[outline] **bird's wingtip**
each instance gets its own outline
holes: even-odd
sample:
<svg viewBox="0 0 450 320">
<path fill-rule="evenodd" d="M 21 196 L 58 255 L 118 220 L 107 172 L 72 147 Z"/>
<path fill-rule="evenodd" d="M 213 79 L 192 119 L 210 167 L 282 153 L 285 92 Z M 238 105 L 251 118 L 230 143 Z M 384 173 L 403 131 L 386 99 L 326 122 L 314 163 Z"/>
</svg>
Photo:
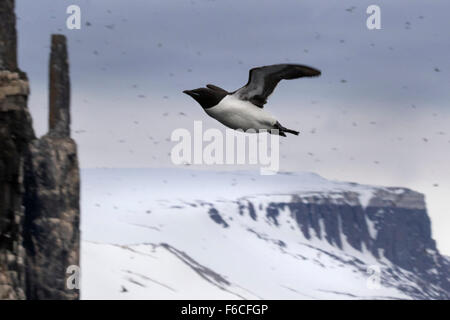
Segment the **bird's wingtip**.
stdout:
<svg viewBox="0 0 450 320">
<path fill-rule="evenodd" d="M 304 75 L 302 76 L 311 77 L 316 77 L 321 75 L 321 71 L 318 69 L 305 65 L 296 65 L 298 71 L 302 73 Z"/>
<path fill-rule="evenodd" d="M 315 68 L 309 67 L 308 68 L 308 75 L 311 77 L 316 77 L 321 75 L 321 71 Z"/>
</svg>

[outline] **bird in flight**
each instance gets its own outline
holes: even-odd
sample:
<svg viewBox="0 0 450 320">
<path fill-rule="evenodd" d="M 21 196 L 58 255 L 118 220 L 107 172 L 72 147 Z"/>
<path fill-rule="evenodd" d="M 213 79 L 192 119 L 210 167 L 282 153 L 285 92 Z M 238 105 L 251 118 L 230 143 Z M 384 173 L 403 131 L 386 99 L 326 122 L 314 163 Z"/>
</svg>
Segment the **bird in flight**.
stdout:
<svg viewBox="0 0 450 320">
<path fill-rule="evenodd" d="M 224 125 L 232 129 L 241 129 L 245 131 L 250 129 L 256 132 L 263 130 L 280 135 L 285 137 L 287 133 L 298 135 L 298 131 L 285 128 L 270 114 L 263 109 L 264 106 L 277 85 L 282 79 L 289 80 L 304 77 L 313 77 L 318 76 L 322 73 L 314 68 L 303 65 L 293 64 L 277 64 L 250 69 L 249 79 L 246 85 L 239 89 L 233 92 L 229 92 L 215 85 L 209 84 L 204 88 L 182 91 L 186 94 L 190 96 L 198 102 L 208 115 L 215 119 Z"/>
</svg>

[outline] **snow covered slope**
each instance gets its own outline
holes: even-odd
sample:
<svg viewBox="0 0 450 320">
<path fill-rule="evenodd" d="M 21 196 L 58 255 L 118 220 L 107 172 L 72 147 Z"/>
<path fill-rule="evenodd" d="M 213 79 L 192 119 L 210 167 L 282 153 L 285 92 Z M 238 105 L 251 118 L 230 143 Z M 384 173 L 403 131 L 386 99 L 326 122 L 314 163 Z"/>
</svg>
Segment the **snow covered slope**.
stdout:
<svg viewBox="0 0 450 320">
<path fill-rule="evenodd" d="M 330 181 L 311 173 L 283 174 L 264 176 L 249 172 L 212 172 L 176 169 L 91 169 L 82 171 L 82 277 L 81 298 L 86 299 L 353 299 L 374 299 L 449 298 L 449 262 L 439 254 L 431 237 L 430 225 L 422 195 L 407 189 L 364 186 L 352 183 Z"/>
</svg>

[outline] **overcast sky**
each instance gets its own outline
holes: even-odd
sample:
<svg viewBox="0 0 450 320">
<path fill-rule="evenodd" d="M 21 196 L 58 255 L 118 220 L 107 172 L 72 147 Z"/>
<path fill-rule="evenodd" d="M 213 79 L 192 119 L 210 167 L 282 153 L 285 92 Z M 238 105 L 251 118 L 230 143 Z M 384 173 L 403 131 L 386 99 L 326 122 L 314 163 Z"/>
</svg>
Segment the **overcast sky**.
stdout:
<svg viewBox="0 0 450 320">
<path fill-rule="evenodd" d="M 232 91 L 246 83 L 249 69 L 256 66 L 287 62 L 307 64 L 323 70 L 320 78 L 281 82 L 265 107 L 287 127 L 301 130 L 301 136 L 284 138 L 280 149 L 282 170 L 316 172 L 327 178 L 381 185 L 405 186 L 425 193 L 432 221 L 433 233 L 442 252 L 450 255 L 450 204 L 447 199 L 450 191 L 450 18 L 450 2 L 446 0 L 346 1 L 290 1 L 212 1 L 86 0 L 82 1 L 42 0 L 37 1 L 17 0 L 20 67 L 27 72 L 31 81 L 30 107 L 37 135 L 47 132 L 47 79 L 50 33 L 62 33 L 68 36 L 72 83 L 72 134 L 78 143 L 82 167 L 162 167 L 173 166 L 168 154 L 175 144 L 167 139 L 175 128 L 193 129 L 193 120 L 204 120 L 204 128 L 223 128 L 220 124 L 207 117 L 195 101 L 180 92 L 212 83 Z M 78 4 L 82 11 L 82 30 L 68 30 L 65 25 L 67 5 Z M 381 30 L 368 30 L 366 26 L 366 9 L 371 3 L 381 6 Z M 222 169 L 244 169 L 243 166 Z M 199 165 L 197 169 L 211 169 Z"/>
</svg>

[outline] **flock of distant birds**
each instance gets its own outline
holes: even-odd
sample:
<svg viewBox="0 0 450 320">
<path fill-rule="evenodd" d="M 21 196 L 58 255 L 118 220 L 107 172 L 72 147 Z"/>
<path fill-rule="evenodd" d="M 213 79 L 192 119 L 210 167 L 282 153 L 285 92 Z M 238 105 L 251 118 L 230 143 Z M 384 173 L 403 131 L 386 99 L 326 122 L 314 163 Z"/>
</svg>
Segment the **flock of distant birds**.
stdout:
<svg viewBox="0 0 450 320">
<path fill-rule="evenodd" d="M 113 31 L 116 29 L 116 24 L 112 23 L 103 26 L 107 29 Z M 404 28 L 409 31 L 412 27 L 412 24 L 409 20 L 404 23 Z M 353 13 L 357 8 L 356 6 L 352 6 L 345 9 L 346 12 Z M 149 140 L 153 141 L 153 145 L 157 145 L 161 142 L 148 135 Z M 76 134 L 82 134 L 88 131 L 80 129 L 73 132 Z M 86 21 L 84 25 L 87 27 L 93 27 L 93 23 Z M 189 115 L 183 112 L 178 112 L 176 115 L 184 117 Z M 143 99 L 148 98 L 143 94 L 137 94 L 137 98 Z M 441 72 L 440 68 L 436 66 L 432 70 L 437 73 Z M 163 43 L 159 42 L 155 45 L 158 49 L 163 47 Z M 428 143 L 431 139 L 424 137 L 422 139 L 423 143 Z M 317 133 L 316 128 L 312 128 L 309 132 L 311 134 Z M 97 50 L 93 50 L 93 55 L 99 56 L 100 52 Z M 139 85 L 134 83 L 131 87 L 135 89 L 139 89 Z M 435 134 L 442 135 L 446 135 L 445 131 L 439 131 Z M 322 36 L 318 33 L 316 33 L 315 39 L 319 40 Z M 165 111 L 161 116 L 168 117 L 170 113 Z M 348 82 L 346 79 L 341 79 L 340 83 L 344 84 Z M 312 157 L 316 156 L 311 152 L 307 152 L 308 156 Z M 122 17 L 121 22 L 125 23 L 129 20 Z M 99 68 L 103 71 L 107 70 L 106 65 Z M 352 126 L 357 128 L 358 123 L 353 121 Z M 369 125 L 376 125 L 376 121 L 370 121 Z M 117 143 L 125 143 L 127 140 L 121 139 Z M 416 17 L 421 20 L 426 18 L 422 15 Z M 112 14 L 112 10 L 108 9 L 105 11 L 109 14 Z M 64 31 L 61 27 L 56 30 L 61 33 Z M 339 43 L 344 44 L 345 40 L 340 38 Z M 411 109 L 417 109 L 416 105 L 412 104 Z M 338 151 L 338 148 L 334 147 L 333 146 L 332 151 Z M 309 53 L 309 49 L 304 49 L 304 53 Z M 127 51 L 122 51 L 121 55 L 126 55 Z M 163 99 L 169 99 L 169 97 L 164 94 Z M 134 125 L 139 125 L 139 121 L 134 121 Z M 201 56 L 201 52 L 197 50 L 196 54 Z M 380 162 L 375 160 L 373 164 L 380 164 Z M 434 182 L 433 186 L 437 187 L 440 185 Z M 375 43 L 370 43 L 371 48 L 375 46 Z M 238 64 L 243 64 L 242 60 L 238 60 Z M 175 76 L 172 72 L 168 75 L 171 77 Z M 349 160 L 354 161 L 355 157 L 350 157 Z M 388 50 L 395 50 L 391 45 Z M 192 72 L 193 70 L 189 68 L 186 72 Z M 56 16 L 51 16 L 50 19 L 56 19 Z M 82 40 L 76 40 L 77 43 L 82 43 Z M 437 117 L 437 113 L 433 113 L 433 117 Z M 165 141 L 170 142 L 170 138 L 166 138 Z M 316 157 L 315 162 L 321 162 Z M 404 138 L 398 137 L 399 142 Z M 85 99 L 83 99 L 85 103 L 89 102 Z M 312 105 L 318 102 L 312 101 Z M 110 44 L 107 40 L 105 44 Z M 134 153 L 131 149 L 129 153 Z M 20 20 L 19 15 L 16 19 Z M 49 45 L 44 47 L 48 49 Z M 154 161 L 157 157 L 153 157 Z M 449 139 L 447 143 L 450 143 Z"/>
</svg>

